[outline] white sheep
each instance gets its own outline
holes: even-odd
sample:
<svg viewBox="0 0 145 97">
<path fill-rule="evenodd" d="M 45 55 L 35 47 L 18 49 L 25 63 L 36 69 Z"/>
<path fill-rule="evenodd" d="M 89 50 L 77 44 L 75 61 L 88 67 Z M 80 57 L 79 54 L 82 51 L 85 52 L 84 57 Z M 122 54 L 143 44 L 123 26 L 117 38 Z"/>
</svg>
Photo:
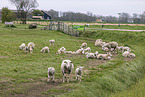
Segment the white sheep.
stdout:
<svg viewBox="0 0 145 97">
<path fill-rule="evenodd" d="M 86 56 L 86 58 L 91 59 L 93 59 L 97 56 L 93 53 L 87 53 Z"/>
<path fill-rule="evenodd" d="M 76 52 L 74 51 L 70 54 L 76 54 Z"/>
<path fill-rule="evenodd" d="M 49 50 L 49 46 L 48 48 L 47 46 L 43 48 L 42 47 L 41 52 L 45 53 L 49 53 L 50 51 Z"/>
<path fill-rule="evenodd" d="M 49 46 L 54 45 L 55 41 L 56 40 L 49 40 L 50 44 L 51 45 Z"/>
<path fill-rule="evenodd" d="M 65 54 L 72 54 L 72 51 L 64 51 Z"/>
<path fill-rule="evenodd" d="M 33 49 L 34 51 L 35 45 L 33 42 L 29 42 L 31 43 L 28 43 L 28 47 L 30 51 L 32 54 Z M 30 49 L 31 49 L 32 50 L 30 50 Z"/>
<path fill-rule="evenodd" d="M 91 48 L 90 47 L 86 47 L 88 48 L 84 49 L 82 53 L 85 54 L 86 50 L 88 52 L 91 52 Z"/>
<path fill-rule="evenodd" d="M 128 58 L 126 57 L 130 57 L 130 52 L 129 51 L 125 51 L 122 55 L 122 56 Z"/>
<path fill-rule="evenodd" d="M 123 54 L 124 49 L 123 48 L 125 47 L 122 46 L 118 47 L 117 45 L 117 48 L 118 52 L 122 52 Z"/>
<path fill-rule="evenodd" d="M 130 58 L 135 58 L 135 54 L 134 53 L 130 53 L 129 57 L 130 55 Z"/>
<path fill-rule="evenodd" d="M 61 54 L 61 50 L 58 50 L 56 54 Z"/>
<path fill-rule="evenodd" d="M 69 60 L 63 60 L 61 64 L 61 68 L 63 75 L 63 82 L 65 82 L 65 76 L 67 79 L 68 84 L 69 82 L 69 80 L 70 74 L 74 68 L 73 62 Z M 68 76 L 65 75 L 68 74 Z"/>
<path fill-rule="evenodd" d="M 131 49 L 128 47 L 123 47 L 123 51 L 126 51 L 131 52 Z"/>
<path fill-rule="evenodd" d="M 62 51 L 60 52 L 63 53 L 66 51 L 66 48 L 62 47 L 58 50 Z"/>
<path fill-rule="evenodd" d="M 84 52 L 83 48 L 79 49 L 74 53 L 77 54 L 83 54 L 83 50 Z"/>
<path fill-rule="evenodd" d="M 118 44 L 117 42 L 108 42 L 110 43 L 105 43 L 107 44 L 103 45 L 103 47 L 107 47 L 111 53 L 111 49 L 115 50 L 113 51 L 117 50 Z"/>
<path fill-rule="evenodd" d="M 82 43 L 81 47 L 79 48 L 87 48 L 87 43 Z"/>
<path fill-rule="evenodd" d="M 108 52 L 109 52 L 109 49 L 106 47 L 102 46 L 102 50 Z"/>
<path fill-rule="evenodd" d="M 100 46 L 100 47 L 106 44 L 104 43 L 106 42 L 95 42 L 95 46 Z"/>
<path fill-rule="evenodd" d="M 82 70 L 84 67 L 80 67 L 79 65 L 78 69 L 77 67 L 75 72 L 76 74 L 76 81 L 78 78 L 79 76 L 79 79 L 81 82 Z"/>
<path fill-rule="evenodd" d="M 54 67 L 49 67 L 48 70 L 48 83 L 51 77 L 51 80 L 53 77 L 53 82 L 55 77 L 54 74 L 55 76 L 55 71 Z"/>
<path fill-rule="evenodd" d="M 23 43 L 19 46 L 20 50 L 25 50 L 25 43 Z"/>
<path fill-rule="evenodd" d="M 97 59 L 107 60 L 108 59 L 112 59 L 110 57 L 112 56 L 110 52 L 106 54 L 99 54 L 97 55 Z"/>
</svg>

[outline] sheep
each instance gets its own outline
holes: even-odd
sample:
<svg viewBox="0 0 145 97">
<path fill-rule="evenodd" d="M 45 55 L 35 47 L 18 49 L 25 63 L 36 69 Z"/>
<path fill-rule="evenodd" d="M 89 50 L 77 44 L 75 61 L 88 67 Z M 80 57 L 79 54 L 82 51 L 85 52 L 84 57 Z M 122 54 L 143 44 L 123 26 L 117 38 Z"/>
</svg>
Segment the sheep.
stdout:
<svg viewBox="0 0 145 97">
<path fill-rule="evenodd" d="M 107 47 L 103 47 L 102 45 L 102 50 L 108 52 L 109 52 L 109 49 Z"/>
<path fill-rule="evenodd" d="M 50 51 L 49 50 L 49 46 L 48 48 L 47 46 L 43 48 L 42 47 L 41 52 L 45 53 L 49 53 Z"/>
<path fill-rule="evenodd" d="M 20 50 L 25 50 L 25 43 L 23 43 L 19 46 Z"/>
<path fill-rule="evenodd" d="M 72 54 L 76 54 L 76 52 L 74 51 L 72 52 L 70 53 Z"/>
<path fill-rule="evenodd" d="M 56 54 L 61 54 L 61 50 L 58 50 Z"/>
<path fill-rule="evenodd" d="M 33 47 L 31 45 L 29 48 L 30 53 L 33 53 Z"/>
<path fill-rule="evenodd" d="M 50 44 L 51 45 L 49 46 L 54 45 L 55 41 L 56 40 L 49 40 Z"/>
<path fill-rule="evenodd" d="M 63 75 L 63 82 L 65 82 L 65 76 L 67 79 L 68 84 L 69 82 L 69 78 L 70 74 L 74 68 L 73 62 L 69 60 L 63 60 L 61 64 L 61 68 Z M 68 74 L 67 78 L 66 75 L 66 74 Z"/>
<path fill-rule="evenodd" d="M 135 54 L 134 53 L 130 53 L 129 56 L 131 58 L 135 58 Z"/>
<path fill-rule="evenodd" d="M 80 83 L 81 81 L 82 69 L 85 67 L 79 67 L 75 69 L 77 70 L 75 71 L 76 75 L 76 80 L 77 80 L 79 76 Z"/>
<path fill-rule="evenodd" d="M 28 47 L 30 51 L 30 47 L 31 47 L 31 49 L 33 49 L 34 50 L 35 47 L 35 44 L 33 42 L 28 43 Z M 32 51 L 32 50 L 31 51 Z"/>
<path fill-rule="evenodd" d="M 97 56 L 93 53 L 87 53 L 86 56 L 86 58 L 91 59 L 93 59 Z"/>
<path fill-rule="evenodd" d="M 25 50 L 25 54 L 27 54 L 29 50 L 29 49 L 26 45 L 24 49 Z"/>
<path fill-rule="evenodd" d="M 55 71 L 54 67 L 49 67 L 48 70 L 48 83 L 50 81 L 50 77 L 52 79 L 53 77 L 53 82 L 55 77 L 54 74 L 55 76 Z"/>
<path fill-rule="evenodd" d="M 118 47 L 117 45 L 117 48 L 118 52 L 122 52 L 123 54 L 123 46 Z"/>
<path fill-rule="evenodd" d="M 123 51 L 126 51 L 131 52 L 131 49 L 128 47 L 123 47 Z"/>
<path fill-rule="evenodd" d="M 125 51 L 122 55 L 122 56 L 128 58 L 126 57 L 130 57 L 130 52 L 129 51 Z"/>
<path fill-rule="evenodd" d="M 82 53 L 85 54 L 86 50 L 88 52 L 91 52 L 91 48 L 90 47 L 86 47 L 88 48 L 84 49 Z"/>
<path fill-rule="evenodd" d="M 81 47 L 79 48 L 87 48 L 87 43 L 82 43 Z"/>
<path fill-rule="evenodd" d="M 108 59 L 112 59 L 110 57 L 112 56 L 110 52 L 106 54 L 99 54 L 97 55 L 97 59 L 107 60 Z"/>
<path fill-rule="evenodd" d="M 108 47 L 108 48 L 111 53 L 111 47 L 115 52 L 116 48 L 117 50 L 118 44 L 117 42 L 108 42 L 110 43 L 106 43 L 106 44 L 102 46 L 104 47 Z"/>
<path fill-rule="evenodd" d="M 78 49 L 75 54 L 83 54 L 84 51 L 82 47 L 81 49 Z"/>
<path fill-rule="evenodd" d="M 72 51 L 64 51 L 65 54 L 72 54 Z"/>
<path fill-rule="evenodd" d="M 58 50 L 62 51 L 60 52 L 63 53 L 66 51 L 66 48 L 62 47 Z"/>
<path fill-rule="evenodd" d="M 130 51 L 125 51 L 122 55 L 122 56 L 128 58 L 126 57 L 131 58 L 135 58 L 135 54 L 133 53 L 128 52 Z"/>
<path fill-rule="evenodd" d="M 104 43 L 106 42 L 95 42 L 95 46 L 99 46 L 100 47 L 106 44 Z"/>
</svg>

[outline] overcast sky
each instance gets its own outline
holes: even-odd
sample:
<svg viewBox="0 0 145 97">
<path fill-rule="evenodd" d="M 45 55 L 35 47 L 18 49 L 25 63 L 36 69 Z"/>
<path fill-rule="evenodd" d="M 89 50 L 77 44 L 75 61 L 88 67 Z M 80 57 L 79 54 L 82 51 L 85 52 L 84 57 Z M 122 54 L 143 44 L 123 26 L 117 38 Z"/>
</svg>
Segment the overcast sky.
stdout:
<svg viewBox="0 0 145 97">
<path fill-rule="evenodd" d="M 107 16 L 111 15 L 114 16 L 118 16 L 118 12 L 125 12 L 130 14 L 131 16 L 133 13 L 142 14 L 144 10 L 145 12 L 145 0 L 37 0 L 37 1 L 39 5 L 36 9 L 45 10 L 49 11 L 47 10 L 53 9 L 57 11 L 61 11 L 63 12 L 67 11 L 80 12 L 84 13 L 91 12 L 94 14 L 99 15 Z M 16 9 L 16 7 L 15 6 L 11 4 L 9 0 L 0 0 L 0 10 L 3 7 L 8 7 L 10 9 Z"/>
</svg>

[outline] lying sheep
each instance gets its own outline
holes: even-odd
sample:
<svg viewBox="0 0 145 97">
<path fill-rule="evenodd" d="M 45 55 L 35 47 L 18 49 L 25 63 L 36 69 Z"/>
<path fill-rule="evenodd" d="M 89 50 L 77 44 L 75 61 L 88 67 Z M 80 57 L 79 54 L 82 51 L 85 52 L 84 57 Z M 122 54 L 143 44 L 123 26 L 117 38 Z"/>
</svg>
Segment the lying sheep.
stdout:
<svg viewBox="0 0 145 97">
<path fill-rule="evenodd" d="M 87 43 L 82 43 L 81 47 L 79 48 L 87 48 Z"/>
<path fill-rule="evenodd" d="M 130 55 L 130 58 L 135 58 L 135 54 L 134 53 L 130 53 L 129 57 Z"/>
<path fill-rule="evenodd" d="M 109 52 L 109 49 L 107 47 L 103 47 L 102 45 L 102 50 L 108 52 Z"/>
<path fill-rule="evenodd" d="M 76 52 L 74 51 L 70 54 L 76 54 Z"/>
<path fill-rule="evenodd" d="M 95 42 L 95 46 L 103 47 L 101 46 L 105 45 L 105 42 Z"/>
<path fill-rule="evenodd" d="M 112 56 L 110 52 L 106 54 L 99 54 L 97 55 L 97 59 L 107 60 L 108 59 L 112 59 L 110 57 Z"/>
<path fill-rule="evenodd" d="M 83 54 L 83 50 L 84 52 L 83 48 L 79 49 L 74 53 L 77 54 Z"/>
<path fill-rule="evenodd" d="M 122 56 L 128 58 L 126 57 L 131 58 L 135 58 L 135 54 L 133 53 L 128 52 L 130 51 L 125 51 L 122 55 Z"/>
<path fill-rule="evenodd" d="M 52 80 L 52 77 L 54 82 L 54 76 L 55 78 L 54 74 L 55 76 L 55 71 L 54 67 L 49 67 L 48 70 L 48 83 L 50 81 L 50 77 Z"/>
<path fill-rule="evenodd" d="M 50 44 L 51 45 L 49 46 L 54 45 L 55 41 L 56 40 L 49 40 Z"/>
<path fill-rule="evenodd" d="M 42 47 L 41 52 L 45 53 L 49 53 L 50 51 L 49 50 L 49 46 L 48 48 L 47 46 L 43 48 Z"/>
<path fill-rule="evenodd" d="M 117 48 L 118 52 L 122 52 L 123 54 L 123 46 L 118 47 L 117 45 Z"/>
<path fill-rule="evenodd" d="M 20 50 L 25 50 L 25 43 L 23 43 L 19 46 Z"/>
<path fill-rule="evenodd" d="M 80 82 L 81 81 L 82 69 L 85 67 L 80 67 L 76 68 L 76 72 L 75 70 L 76 76 L 76 81 L 79 77 Z"/>
<path fill-rule="evenodd" d="M 60 54 L 65 53 L 66 49 L 63 47 L 61 47 L 57 52 L 56 54 Z"/>
<path fill-rule="evenodd" d="M 73 62 L 69 60 L 63 60 L 61 64 L 61 68 L 63 75 L 63 82 L 65 82 L 65 76 L 67 79 L 68 84 L 69 82 L 69 78 L 70 74 L 74 68 Z M 68 74 L 67 78 L 66 75 L 66 74 Z"/>
<path fill-rule="evenodd" d="M 72 51 L 64 51 L 65 54 L 72 54 Z"/>
<path fill-rule="evenodd" d="M 86 56 L 86 58 L 90 59 L 94 59 L 96 57 L 94 53 L 87 53 Z"/>
<path fill-rule="evenodd" d="M 123 51 L 126 51 L 131 52 L 131 49 L 128 47 L 123 47 Z"/>
</svg>

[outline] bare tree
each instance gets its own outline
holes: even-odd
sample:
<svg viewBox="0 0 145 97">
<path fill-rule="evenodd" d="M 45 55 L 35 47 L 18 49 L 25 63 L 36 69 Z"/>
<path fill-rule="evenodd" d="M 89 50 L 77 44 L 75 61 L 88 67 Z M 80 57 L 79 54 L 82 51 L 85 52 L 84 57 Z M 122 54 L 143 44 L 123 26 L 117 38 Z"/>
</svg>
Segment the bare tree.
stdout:
<svg viewBox="0 0 145 97">
<path fill-rule="evenodd" d="M 37 1 L 35 0 L 10 0 L 11 3 L 15 5 L 18 11 L 19 15 L 21 18 L 23 24 L 26 24 L 26 19 L 29 13 L 32 9 L 32 8 L 36 8 L 38 5 Z"/>
</svg>

